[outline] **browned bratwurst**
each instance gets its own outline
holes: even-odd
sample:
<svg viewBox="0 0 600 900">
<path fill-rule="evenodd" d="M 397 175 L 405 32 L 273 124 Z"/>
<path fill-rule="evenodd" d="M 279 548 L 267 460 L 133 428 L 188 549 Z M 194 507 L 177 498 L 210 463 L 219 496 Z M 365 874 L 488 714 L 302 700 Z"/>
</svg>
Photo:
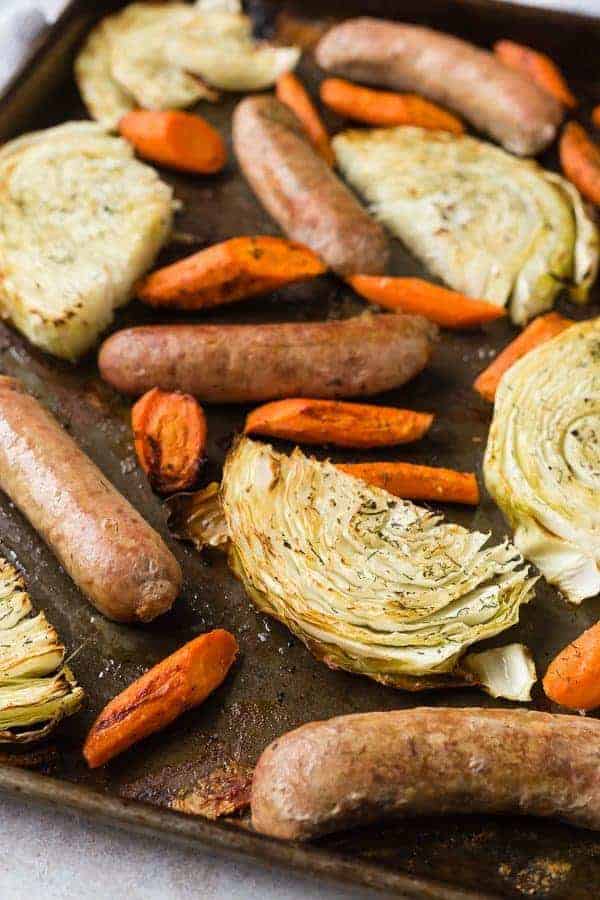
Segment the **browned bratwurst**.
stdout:
<svg viewBox="0 0 600 900">
<path fill-rule="evenodd" d="M 386 315 L 366 315 L 338 321 L 257 325 L 191 325 L 135 327 L 118 332 L 105 341 L 99 352 L 99 366 L 102 377 L 121 392 L 137 395 L 157 386 L 165 390 L 178 390 L 193 394 L 201 401 L 217 403 L 252 403 L 293 396 L 330 398 L 372 395 L 398 387 L 421 371 L 429 359 L 437 329 L 420 316 Z"/>
<path fill-rule="evenodd" d="M 112 485 L 49 413 L 12 378 L 0 376 L 0 486 L 44 539 L 74 581 L 94 605 L 107 617 L 119 622 L 149 621 L 170 608 L 180 590 L 182 577 L 179 565 L 160 537 Z"/>
<path fill-rule="evenodd" d="M 244 175 L 267 211 L 278 223 L 289 238 L 304 244 L 317 253 L 330 268 L 342 275 L 385 273 L 389 251 L 386 235 L 380 225 L 371 218 L 351 192 L 338 178 L 320 155 L 316 152 L 294 114 L 274 97 L 256 96 L 245 99 L 237 106 L 233 118 L 233 139 L 235 152 Z"/>
<path fill-rule="evenodd" d="M 401 91 L 415 91 L 460 113 L 478 129 L 491 135 L 507 149 L 519 155 L 536 155 L 551 142 L 563 117 L 563 109 L 559 102 L 543 91 L 530 79 L 500 62 L 493 54 L 462 40 L 427 28 L 363 17 L 348 20 L 332 28 L 320 41 L 316 50 L 317 62 L 327 71 L 356 81 L 379 85 Z"/>
<path fill-rule="evenodd" d="M 309 724 L 278 738 L 262 753 L 255 770 L 252 791 L 252 821 L 256 830 L 275 837 L 301 840 L 386 818 L 464 813 L 506 813 L 559 818 L 574 825 L 600 830 L 600 721 L 524 710 L 419 708 L 408 710 L 349 715 Z"/>
</svg>

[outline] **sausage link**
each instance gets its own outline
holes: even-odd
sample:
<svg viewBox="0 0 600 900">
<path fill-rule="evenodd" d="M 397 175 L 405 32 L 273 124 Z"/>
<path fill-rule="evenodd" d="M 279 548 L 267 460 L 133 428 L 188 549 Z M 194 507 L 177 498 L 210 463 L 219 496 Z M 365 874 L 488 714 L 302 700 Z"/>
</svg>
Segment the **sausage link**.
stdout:
<svg viewBox="0 0 600 900">
<path fill-rule="evenodd" d="M 342 275 L 366 273 L 385 274 L 389 251 L 387 238 L 381 226 L 370 217 L 355 197 L 314 149 L 294 114 L 274 97 L 257 96 L 244 99 L 236 108 L 233 119 L 233 139 L 235 152 L 245 177 L 269 214 L 275 219 L 289 238 L 304 244 L 317 253 L 330 268 Z"/>
<path fill-rule="evenodd" d="M 167 390 L 178 390 L 193 394 L 201 401 L 212 403 L 251 403 L 293 396 L 328 398 L 371 395 L 398 387 L 422 370 L 430 355 L 437 329 L 422 317 L 391 315 L 366 315 L 338 321 L 257 325 L 206 325 L 144 326 L 123 330 L 108 338 L 100 349 L 99 366 L 102 377 L 120 391 L 136 396 L 155 386 Z"/>
<path fill-rule="evenodd" d="M 120 622 L 149 621 L 170 608 L 180 590 L 182 577 L 179 565 L 160 537 L 79 448 L 53 417 L 15 379 L 3 376 L 0 380 L 0 485 L 53 551 L 62 565 L 93 605 L 109 618 Z"/>
<path fill-rule="evenodd" d="M 535 155 L 551 143 L 564 116 L 561 104 L 520 73 L 503 64 L 491 53 L 460 39 L 427 28 L 371 18 L 363 17 L 345 21 L 325 34 L 317 46 L 316 55 L 319 65 L 329 72 L 361 82 L 378 85 L 401 91 L 416 91 L 462 115 L 478 129 L 491 135 L 510 151 L 520 155 Z"/>
<path fill-rule="evenodd" d="M 495 813 L 555 817 L 580 827 L 600 830 L 600 721 L 574 716 L 560 716 L 527 710 L 418 708 L 407 710 L 350 715 L 308 724 L 277 739 L 262 754 L 255 770 L 251 801 L 253 826 L 259 831 L 275 837 L 301 840 L 386 818 L 464 813 Z"/>
</svg>

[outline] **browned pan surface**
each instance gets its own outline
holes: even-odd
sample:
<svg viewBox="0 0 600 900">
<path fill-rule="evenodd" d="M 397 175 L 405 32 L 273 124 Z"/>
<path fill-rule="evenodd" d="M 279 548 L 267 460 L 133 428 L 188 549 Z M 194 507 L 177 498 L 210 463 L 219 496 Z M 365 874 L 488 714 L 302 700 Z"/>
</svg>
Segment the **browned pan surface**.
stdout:
<svg viewBox="0 0 600 900">
<path fill-rule="evenodd" d="M 86 711 L 65 724 L 53 740 L 59 752 L 50 772 L 58 781 L 0 766 L 0 786 L 167 837 L 207 843 L 230 852 L 238 852 L 419 897 L 526 896 L 582 900 L 600 893 L 600 836 L 552 823 L 508 819 L 470 818 L 408 822 L 330 838 L 313 847 L 300 848 L 265 840 L 237 824 L 212 824 L 171 813 L 163 808 L 180 789 L 229 759 L 252 764 L 266 744 L 282 732 L 311 720 L 338 714 L 418 705 L 492 705 L 494 701 L 470 690 L 441 691 L 415 696 L 390 690 L 363 679 L 325 669 L 280 625 L 257 614 L 217 553 L 201 557 L 188 546 L 170 542 L 185 572 L 185 590 L 171 613 L 149 627 L 135 628 L 111 624 L 89 606 L 27 523 L 3 496 L 0 500 L 0 550 L 25 570 L 34 602 L 46 611 L 75 655 L 72 664 L 90 699 Z M 213 627 L 226 627 L 238 635 L 242 657 L 222 688 L 201 707 L 98 772 L 87 772 L 79 752 L 87 728 L 104 703 L 152 664 L 195 635 Z M 36 352 L 11 329 L 0 325 L 0 371 L 19 377 L 54 413 L 108 476 L 154 526 L 166 535 L 164 513 L 135 462 L 128 419 L 129 404 L 100 382 L 93 355 L 76 369 Z M 474 377 L 513 333 L 507 324 L 493 324 L 482 333 L 445 336 L 431 368 L 403 390 L 381 397 L 382 401 L 436 412 L 436 422 L 428 438 L 401 456 L 417 462 L 480 470 L 491 410 L 470 388 Z M 585 115 L 600 97 L 597 63 L 600 27 L 570 17 L 473 0 L 460 3 L 426 2 L 382 2 L 346 3 L 344 12 L 366 11 L 409 18 L 458 32 L 484 44 L 505 35 L 551 50 L 570 76 Z M 165 174 L 186 206 L 176 225 L 180 241 L 163 254 L 164 262 L 236 234 L 276 233 L 231 160 L 224 174 L 206 179 Z M 364 307 L 340 281 L 327 277 L 201 317 L 203 321 L 251 322 L 346 316 Z M 559 648 L 600 616 L 600 598 L 570 609 L 546 585 L 540 585 L 536 602 L 522 611 L 522 624 L 496 641 L 521 640 L 532 646 L 540 672 Z M 251 3 L 259 28 L 269 31 L 278 9 L 283 9 L 285 31 L 309 40 L 338 3 L 299 2 L 307 21 L 299 29 L 292 3 Z M 218 476 L 225 453 L 247 410 L 241 407 L 211 407 L 208 411 L 210 441 L 205 481 Z M 37 128 L 85 115 L 71 80 L 52 92 L 29 123 Z M 506 526 L 486 496 L 477 510 L 445 509 L 449 519 L 503 536 Z M 15 129 L 14 107 L 25 84 L 32 103 L 40 84 L 35 69 L 15 85 L 10 104 L 0 111 L 0 130 Z M 227 135 L 235 98 L 218 106 L 202 105 L 201 112 Z M 157 315 L 134 303 L 120 315 L 116 326 L 157 320 Z M 54 72 L 66 59 L 52 37 L 38 61 Z M 395 241 L 394 271 L 399 274 L 424 274 Z M 69 18 L 74 35 L 86 25 L 90 3 L 75 4 Z M 319 74 L 309 57 L 302 63 L 302 75 L 314 90 Z M 586 314 L 599 313 L 600 285 Z M 550 709 L 538 688 L 533 706 Z M 327 124 L 337 129 L 342 123 L 331 115 Z M 565 305 L 568 315 L 581 316 L 581 311 Z M 543 162 L 556 167 L 552 151 Z"/>
</svg>

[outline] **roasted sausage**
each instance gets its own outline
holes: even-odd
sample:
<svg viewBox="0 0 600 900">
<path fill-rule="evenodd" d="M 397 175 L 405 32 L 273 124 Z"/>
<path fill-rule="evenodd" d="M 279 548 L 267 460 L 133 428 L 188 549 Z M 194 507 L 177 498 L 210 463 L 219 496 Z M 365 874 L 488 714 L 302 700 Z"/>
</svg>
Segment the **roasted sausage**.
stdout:
<svg viewBox="0 0 600 900">
<path fill-rule="evenodd" d="M 317 253 L 330 268 L 342 275 L 363 273 L 385 274 L 389 249 L 386 236 L 381 226 L 370 217 L 347 187 L 340 181 L 325 161 L 315 150 L 294 114 L 274 97 L 257 96 L 244 99 L 236 108 L 233 119 L 233 139 L 235 152 L 245 177 L 268 212 L 278 223 L 288 237 L 304 244 Z"/>
<path fill-rule="evenodd" d="M 61 564 L 94 606 L 109 618 L 119 622 L 149 621 L 170 608 L 180 590 L 182 578 L 180 567 L 160 537 L 112 485 L 49 413 L 12 378 L 0 376 L 0 485 L 54 552 Z"/>
<path fill-rule="evenodd" d="M 420 708 L 343 716 L 303 726 L 274 741 L 261 755 L 254 774 L 251 805 L 253 826 L 259 831 L 275 837 L 301 840 L 386 818 L 464 813 L 506 813 L 559 818 L 574 825 L 600 830 L 600 721 L 572 716 L 559 716 L 535 711 L 496 709 Z"/>
<path fill-rule="evenodd" d="M 365 17 L 348 20 L 332 28 L 320 41 L 316 50 L 317 61 L 326 71 L 358 81 L 382 86 L 401 91 L 415 91 L 461 114 L 478 129 L 491 135 L 508 150 L 520 155 L 535 155 L 545 148 L 554 138 L 563 116 L 563 109 L 560 103 L 542 90 L 530 79 L 500 62 L 493 54 L 462 40 L 427 28 Z"/>
<path fill-rule="evenodd" d="M 218 403 L 252 403 L 292 396 L 327 398 L 372 395 L 400 386 L 422 370 L 429 358 L 436 329 L 422 317 L 395 315 L 364 315 L 347 320 L 259 325 L 188 325 L 135 327 L 118 332 L 106 340 L 99 352 L 99 368 L 103 378 L 123 393 L 138 395 L 156 386 L 166 390 L 178 390 L 194 394 L 200 401 Z"/>
</svg>

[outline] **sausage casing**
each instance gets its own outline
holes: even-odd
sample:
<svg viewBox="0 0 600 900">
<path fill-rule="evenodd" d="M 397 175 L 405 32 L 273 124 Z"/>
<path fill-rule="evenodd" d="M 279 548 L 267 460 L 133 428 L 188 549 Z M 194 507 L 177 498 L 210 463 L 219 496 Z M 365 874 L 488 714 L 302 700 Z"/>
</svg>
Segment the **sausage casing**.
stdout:
<svg viewBox="0 0 600 900">
<path fill-rule="evenodd" d="M 95 606 L 107 617 L 119 622 L 149 621 L 170 608 L 180 590 L 182 577 L 179 565 L 158 534 L 111 484 L 51 415 L 14 378 L 0 377 L 0 485 L 50 547 L 73 580 Z"/>
<path fill-rule="evenodd" d="M 316 51 L 317 60 L 320 66 L 329 72 L 361 82 L 379 85 L 400 91 L 415 91 L 461 114 L 480 130 L 489 134 L 510 151 L 520 155 L 535 155 L 545 148 L 554 138 L 563 116 L 562 104 L 543 91 L 531 80 L 500 62 L 493 54 L 458 38 L 423 27 L 364 17 L 348 20 L 332 28 L 320 41 Z"/>
<path fill-rule="evenodd" d="M 116 332 L 100 348 L 99 366 L 102 377 L 123 393 L 137 395 L 157 386 L 165 390 L 178 390 L 193 394 L 201 401 L 216 403 L 249 403 L 296 396 L 327 398 L 371 395 L 398 387 L 418 373 L 428 361 L 437 329 L 421 317 L 389 314 L 360 316 L 346 320 L 258 325 L 203 325 L 143 326 Z"/>
<path fill-rule="evenodd" d="M 317 253 L 330 268 L 342 275 L 363 273 L 385 274 L 389 250 L 386 234 L 382 228 L 362 207 L 357 199 L 335 174 L 313 147 L 294 114 L 274 97 L 257 96 L 246 98 L 237 106 L 233 119 L 233 139 L 235 152 L 245 177 L 268 212 L 278 223 L 289 238 L 304 244 Z"/>
<path fill-rule="evenodd" d="M 600 721 L 524 710 L 422 708 L 343 716 L 303 726 L 274 741 L 262 754 L 255 771 L 252 790 L 252 821 L 256 830 L 276 837 L 301 840 L 386 818 L 464 813 L 507 813 L 559 818 L 582 828 L 600 829 Z"/>
</svg>

